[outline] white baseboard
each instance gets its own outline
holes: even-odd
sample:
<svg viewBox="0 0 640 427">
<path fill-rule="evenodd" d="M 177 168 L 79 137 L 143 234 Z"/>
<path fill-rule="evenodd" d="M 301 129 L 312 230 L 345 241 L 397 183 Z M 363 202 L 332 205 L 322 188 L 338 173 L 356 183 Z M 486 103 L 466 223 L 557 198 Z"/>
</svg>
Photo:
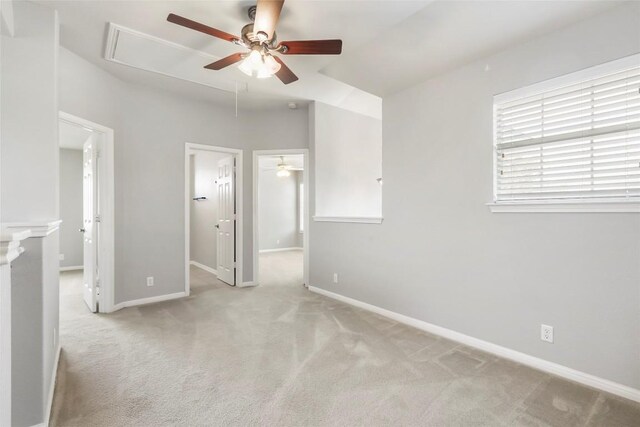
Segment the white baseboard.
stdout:
<svg viewBox="0 0 640 427">
<path fill-rule="evenodd" d="M 45 415 L 45 420 L 42 426 L 49 426 L 50 419 L 53 403 L 56 382 L 57 380 L 58 369 L 61 351 L 61 347 L 59 343 L 56 350 L 52 374 L 50 385 Z"/>
<path fill-rule="evenodd" d="M 442 327 L 357 300 L 319 288 L 310 285 L 308 290 L 375 313 L 399 322 L 416 328 L 481 350 L 551 374 L 635 401 L 640 403 L 640 390 L 586 373 L 552 362 L 545 360 L 476 338 Z"/>
<path fill-rule="evenodd" d="M 59 271 L 61 272 L 68 271 L 83 270 L 83 265 L 79 265 L 81 266 L 74 266 L 60 267 Z"/>
<path fill-rule="evenodd" d="M 313 216 L 313 220 L 317 222 L 332 222 L 355 223 L 379 224 L 383 222 L 383 217 L 341 217 L 319 216 Z"/>
<path fill-rule="evenodd" d="M 298 250 L 303 250 L 303 248 L 301 247 L 288 247 L 284 248 L 268 249 L 259 250 L 259 253 L 268 253 L 285 251 Z"/>
<path fill-rule="evenodd" d="M 123 308 L 136 306 L 149 304 L 159 302 L 181 298 L 187 296 L 184 291 L 176 293 L 157 296 L 139 299 L 122 302 L 117 304 L 113 306 L 113 311 L 119 310 Z"/>
<path fill-rule="evenodd" d="M 192 265 L 209 272 L 217 276 L 218 274 L 217 270 L 205 265 L 195 261 L 190 261 L 190 265 Z"/>
</svg>

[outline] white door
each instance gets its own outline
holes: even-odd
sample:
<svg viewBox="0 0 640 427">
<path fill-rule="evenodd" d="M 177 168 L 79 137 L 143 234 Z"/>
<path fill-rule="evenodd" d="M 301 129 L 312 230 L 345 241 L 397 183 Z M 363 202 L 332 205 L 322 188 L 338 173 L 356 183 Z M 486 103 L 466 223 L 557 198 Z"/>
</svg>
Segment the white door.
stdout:
<svg viewBox="0 0 640 427">
<path fill-rule="evenodd" d="M 97 200 L 97 149 L 94 135 L 89 138 L 83 147 L 83 227 L 79 230 L 83 233 L 84 247 L 84 252 L 83 293 L 84 299 L 92 313 L 97 311 L 97 249 L 97 228 L 95 223 Z"/>
<path fill-rule="evenodd" d="M 234 157 L 230 156 L 219 161 L 218 164 L 217 185 L 218 205 L 218 222 L 216 226 L 218 234 L 217 243 L 217 267 L 218 279 L 231 285 L 235 285 L 235 186 Z"/>
</svg>

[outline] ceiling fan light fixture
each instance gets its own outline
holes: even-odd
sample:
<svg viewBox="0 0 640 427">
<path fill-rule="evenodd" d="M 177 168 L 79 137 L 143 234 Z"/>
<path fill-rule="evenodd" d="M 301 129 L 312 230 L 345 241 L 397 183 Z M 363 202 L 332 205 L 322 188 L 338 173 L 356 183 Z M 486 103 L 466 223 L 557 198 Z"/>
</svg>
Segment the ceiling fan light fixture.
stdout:
<svg viewBox="0 0 640 427">
<path fill-rule="evenodd" d="M 246 59 L 254 69 L 256 69 L 261 66 L 263 62 L 263 58 L 261 52 L 257 49 L 252 49 L 252 50 Z"/>
<path fill-rule="evenodd" d="M 253 49 L 249 55 L 242 61 L 238 68 L 245 74 L 251 77 L 255 76 L 260 79 L 269 78 L 280 70 L 281 66 L 270 54 L 261 52 L 259 49 Z"/>
<path fill-rule="evenodd" d="M 281 64 L 276 61 L 274 57 L 270 54 L 269 54 L 265 56 L 264 61 L 265 65 L 268 69 L 271 74 L 274 74 L 278 72 L 281 68 Z"/>
<path fill-rule="evenodd" d="M 278 178 L 279 177 L 289 177 L 291 173 L 289 172 L 290 165 L 287 165 L 284 160 L 284 156 L 280 156 L 280 162 L 277 166 L 278 170 L 276 174 Z"/>
<path fill-rule="evenodd" d="M 262 55 L 260 64 L 256 69 L 256 77 L 260 79 L 268 78 L 272 76 L 273 74 L 265 59 L 266 55 Z"/>
<path fill-rule="evenodd" d="M 253 76 L 253 70 L 250 63 L 249 62 L 246 57 L 240 64 L 238 67 L 240 71 L 241 71 L 248 76 L 251 77 Z"/>
<path fill-rule="evenodd" d="M 256 77 L 259 79 L 263 79 L 272 77 L 273 73 L 269 72 L 269 70 L 265 67 L 260 67 L 260 69 L 258 69 L 256 73 Z"/>
<path fill-rule="evenodd" d="M 262 65 L 263 61 L 262 56 L 259 50 L 253 49 L 245 58 L 240 64 L 238 68 L 245 74 L 250 77 L 254 76 L 258 71 Z"/>
</svg>

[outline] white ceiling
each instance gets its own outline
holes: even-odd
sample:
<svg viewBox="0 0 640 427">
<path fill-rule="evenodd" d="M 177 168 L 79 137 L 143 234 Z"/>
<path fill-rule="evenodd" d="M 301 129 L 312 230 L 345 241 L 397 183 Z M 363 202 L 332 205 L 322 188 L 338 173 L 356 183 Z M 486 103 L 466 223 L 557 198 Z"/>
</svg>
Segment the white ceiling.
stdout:
<svg viewBox="0 0 640 427">
<path fill-rule="evenodd" d="M 281 161 L 281 156 L 260 156 L 258 161 L 260 169 L 276 169 L 278 165 Z M 290 166 L 295 169 L 304 169 L 304 159 L 303 155 L 286 155 L 282 156 L 284 159 L 284 163 Z"/>
<path fill-rule="evenodd" d="M 233 79 L 248 83 L 249 91 L 239 95 L 241 107 L 262 107 L 285 106 L 287 100 L 316 99 L 320 91 L 324 96 L 334 90 L 337 98 L 344 97 L 345 83 L 373 94 L 385 95 L 471 61 L 598 13 L 619 4 L 615 1 L 487 1 L 313 0 L 286 0 L 278 29 L 278 37 L 282 40 L 334 38 L 343 38 L 343 54 L 339 56 L 286 56 L 286 63 L 300 76 L 300 81 L 282 88 L 274 78 L 270 81 L 248 80 L 237 70 L 228 70 Z M 238 51 L 238 46 L 167 22 L 166 15 L 172 12 L 235 34 L 247 23 L 246 10 L 254 1 L 126 1 L 112 0 L 72 1 L 40 0 L 41 4 L 59 10 L 62 45 L 125 81 L 164 89 L 190 97 L 232 105 L 236 98 L 228 92 L 122 65 L 103 59 L 108 23 L 113 23 L 215 56 L 222 57 Z"/>
<path fill-rule="evenodd" d="M 82 149 L 84 144 L 92 133 L 91 131 L 80 126 L 74 125 L 63 121 L 59 121 L 59 144 L 61 148 L 76 149 Z"/>
<path fill-rule="evenodd" d="M 325 74 L 374 94 L 383 96 L 418 83 L 436 75 L 490 55 L 533 38 L 595 15 L 620 4 L 616 1 L 434 1 L 398 25 L 389 28 L 350 55 L 345 55 L 322 70 Z"/>
<path fill-rule="evenodd" d="M 217 61 L 220 57 L 142 33 L 110 23 L 105 55 L 107 60 L 138 69 L 146 70 L 215 88 L 227 95 L 227 99 L 234 99 L 236 89 L 241 102 L 248 100 L 253 104 L 266 96 L 272 99 L 305 100 L 311 99 L 379 118 L 381 117 L 381 98 L 311 70 L 305 72 L 302 79 L 290 85 L 284 85 L 276 78 L 261 80 L 245 77 L 234 65 L 215 72 L 205 69 L 202 65 Z"/>
<path fill-rule="evenodd" d="M 165 17 L 172 12 L 234 34 L 239 34 L 242 26 L 249 22 L 246 11 L 253 1 L 121 1 L 113 0 L 77 1 L 39 0 L 41 4 L 58 10 L 61 26 L 60 39 L 63 46 L 112 73 L 123 80 L 161 88 L 166 88 L 166 77 L 112 63 L 104 59 L 104 51 L 107 28 L 109 22 L 216 56 L 221 57 L 240 51 L 238 46 L 168 22 Z M 280 40 L 339 38 L 344 40 L 343 49 L 344 55 L 354 51 L 372 35 L 401 21 L 423 7 L 426 1 L 361 0 L 341 1 L 324 1 L 286 0 L 277 31 Z M 330 92 L 332 79 L 318 74 L 317 70 L 326 66 L 338 57 L 332 56 L 290 56 L 285 59 L 288 66 L 300 77 L 300 81 L 286 87 L 294 94 L 287 96 L 286 90 L 268 94 L 269 98 L 284 101 L 288 99 L 313 99 L 307 87 L 303 92 L 296 88 L 314 81 L 319 91 Z M 253 97 L 260 98 L 261 89 L 273 86 L 275 82 L 251 79 L 249 93 L 241 95 L 246 107 L 251 105 Z M 210 99 L 228 103 L 236 99 L 227 93 L 205 87 L 202 91 Z M 176 92 L 183 88 L 188 92 L 193 92 L 193 83 L 185 82 L 171 85 Z M 245 76 L 235 69 L 236 79 L 246 81 Z M 346 85 L 341 84 L 334 85 L 343 92 Z M 344 93 L 338 93 L 338 97 L 345 97 Z"/>
</svg>

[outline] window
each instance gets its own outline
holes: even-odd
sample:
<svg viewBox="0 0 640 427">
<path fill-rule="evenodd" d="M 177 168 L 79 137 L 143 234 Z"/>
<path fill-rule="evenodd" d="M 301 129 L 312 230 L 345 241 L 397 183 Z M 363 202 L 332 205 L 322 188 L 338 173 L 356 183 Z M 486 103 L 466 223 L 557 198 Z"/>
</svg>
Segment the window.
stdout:
<svg viewBox="0 0 640 427">
<path fill-rule="evenodd" d="M 495 165 L 494 198 L 496 203 L 574 202 L 585 201 L 640 202 L 640 55 L 636 55 L 506 94 L 495 96 L 494 101 Z"/>
</svg>

